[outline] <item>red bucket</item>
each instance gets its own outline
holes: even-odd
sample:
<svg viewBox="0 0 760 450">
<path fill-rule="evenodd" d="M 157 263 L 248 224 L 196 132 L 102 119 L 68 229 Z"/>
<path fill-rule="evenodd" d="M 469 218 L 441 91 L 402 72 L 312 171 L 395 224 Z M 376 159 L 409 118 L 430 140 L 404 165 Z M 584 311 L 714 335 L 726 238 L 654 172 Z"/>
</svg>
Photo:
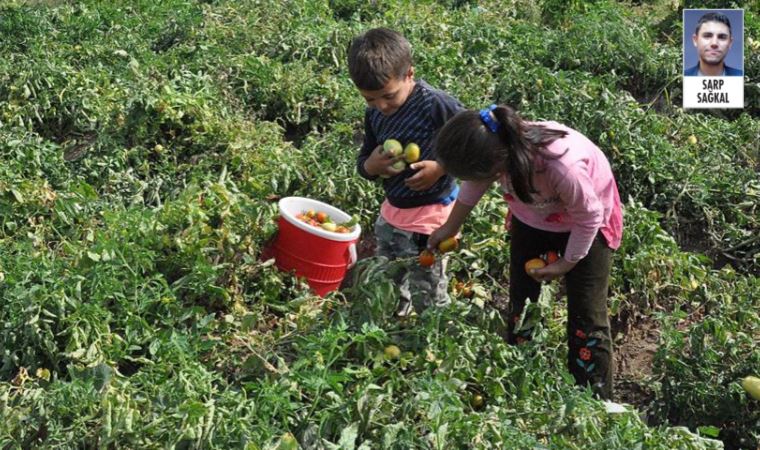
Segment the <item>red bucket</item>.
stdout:
<svg viewBox="0 0 760 450">
<path fill-rule="evenodd" d="M 282 271 L 295 271 L 295 275 L 304 277 L 316 294 L 322 296 L 338 288 L 343 280 L 347 271 L 357 260 L 356 245 L 362 229 L 357 223 L 350 233 L 337 233 L 318 228 L 297 219 L 296 215 L 309 210 L 325 212 L 337 223 L 350 221 L 351 216 L 340 210 L 323 202 L 301 197 L 287 197 L 279 200 L 279 230 L 267 253 L 275 258 L 275 265 Z"/>
</svg>

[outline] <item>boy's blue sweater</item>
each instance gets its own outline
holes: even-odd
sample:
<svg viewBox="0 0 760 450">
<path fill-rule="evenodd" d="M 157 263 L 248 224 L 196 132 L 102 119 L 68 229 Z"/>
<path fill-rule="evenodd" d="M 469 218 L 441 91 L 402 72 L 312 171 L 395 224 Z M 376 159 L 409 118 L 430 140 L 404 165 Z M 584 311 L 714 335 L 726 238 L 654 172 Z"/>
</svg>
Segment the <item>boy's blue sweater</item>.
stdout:
<svg viewBox="0 0 760 450">
<path fill-rule="evenodd" d="M 378 176 L 370 176 L 364 169 L 364 163 L 374 149 L 388 139 L 396 139 L 404 146 L 411 142 L 417 143 L 421 150 L 420 160 L 435 160 L 434 148 L 436 133 L 448 119 L 458 112 L 464 109 L 456 99 L 442 91 L 433 88 L 422 80 L 418 80 L 405 103 L 392 116 L 385 116 L 376 108 L 367 108 L 365 112 L 365 138 L 357 160 L 359 175 L 372 181 Z M 446 201 L 456 186 L 452 177 L 444 174 L 430 189 L 423 191 L 414 191 L 405 186 L 404 180 L 416 172 L 408 168 L 399 174 L 384 180 L 383 185 L 386 196 L 391 205 L 400 208 L 409 208 Z"/>
</svg>

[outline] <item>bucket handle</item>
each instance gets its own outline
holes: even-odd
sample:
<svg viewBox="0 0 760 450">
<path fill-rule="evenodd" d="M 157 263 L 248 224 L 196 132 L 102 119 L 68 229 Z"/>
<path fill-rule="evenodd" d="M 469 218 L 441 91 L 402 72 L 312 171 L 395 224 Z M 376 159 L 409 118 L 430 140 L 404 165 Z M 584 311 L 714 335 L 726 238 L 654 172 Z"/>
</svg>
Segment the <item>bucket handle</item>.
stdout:
<svg viewBox="0 0 760 450">
<path fill-rule="evenodd" d="M 353 243 L 348 247 L 349 253 L 349 262 L 347 268 L 350 268 L 349 269 L 354 266 L 357 261 L 357 254 L 356 247 L 355 243 Z"/>
</svg>

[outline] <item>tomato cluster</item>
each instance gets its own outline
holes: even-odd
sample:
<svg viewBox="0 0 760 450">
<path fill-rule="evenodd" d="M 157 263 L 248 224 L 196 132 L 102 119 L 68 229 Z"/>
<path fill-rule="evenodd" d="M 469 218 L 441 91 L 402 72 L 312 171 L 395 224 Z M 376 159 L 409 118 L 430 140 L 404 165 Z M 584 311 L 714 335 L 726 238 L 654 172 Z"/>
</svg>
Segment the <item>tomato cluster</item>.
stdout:
<svg viewBox="0 0 760 450">
<path fill-rule="evenodd" d="M 555 251 L 549 251 L 539 257 L 528 260 L 525 264 L 525 269 L 527 273 L 531 273 L 531 270 L 535 269 L 539 269 L 544 267 L 549 264 L 556 262 L 559 258 L 559 254 Z"/>
<path fill-rule="evenodd" d="M 457 237 L 449 237 L 438 244 L 437 248 L 440 253 L 445 253 L 457 249 L 459 244 Z M 426 249 L 421 252 L 418 258 L 418 261 L 421 266 L 428 267 L 432 266 L 435 262 L 435 254 Z"/>
<path fill-rule="evenodd" d="M 381 152 L 382 154 L 400 158 L 390 167 L 398 171 L 402 171 L 407 168 L 407 165 L 416 162 L 420 159 L 421 150 L 417 143 L 411 142 L 404 147 L 401 142 L 395 139 L 388 139 L 384 141 Z M 389 175 L 383 173 L 382 178 L 389 178 Z"/>
<path fill-rule="evenodd" d="M 325 212 L 322 211 L 308 210 L 296 215 L 297 219 L 314 227 L 337 233 L 350 233 L 353 229 L 357 221 L 355 218 L 341 224 L 336 224 L 332 218 Z"/>
<path fill-rule="evenodd" d="M 465 298 L 473 298 L 475 291 L 474 293 L 473 285 L 472 281 L 465 282 L 461 281 L 456 281 L 454 285 L 454 292 L 460 295 Z"/>
</svg>

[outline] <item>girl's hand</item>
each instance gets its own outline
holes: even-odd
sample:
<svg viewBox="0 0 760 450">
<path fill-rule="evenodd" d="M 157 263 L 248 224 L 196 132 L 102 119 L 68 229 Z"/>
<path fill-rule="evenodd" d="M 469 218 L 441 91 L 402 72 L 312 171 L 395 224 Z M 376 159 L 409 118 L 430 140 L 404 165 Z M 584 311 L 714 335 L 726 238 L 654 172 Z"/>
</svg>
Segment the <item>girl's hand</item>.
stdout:
<svg viewBox="0 0 760 450">
<path fill-rule="evenodd" d="M 405 180 L 405 184 L 412 190 L 420 191 L 428 189 L 442 176 L 445 174 L 438 162 L 430 160 L 422 160 L 409 165 L 409 169 L 416 170 L 416 173 Z"/>
<path fill-rule="evenodd" d="M 549 281 L 563 276 L 573 268 L 577 264 L 565 260 L 563 257 L 541 269 L 534 269 L 529 272 L 529 275 L 538 282 Z"/>
<path fill-rule="evenodd" d="M 456 200 L 446 222 L 428 236 L 427 247 L 428 251 L 437 251 L 438 244 L 442 241 L 450 237 L 456 236 L 458 234 L 464 223 L 466 218 L 475 205 L 467 205 L 462 203 L 458 200 Z"/>
<path fill-rule="evenodd" d="M 428 238 L 427 245 L 427 249 L 432 252 L 437 251 L 438 244 L 444 240 L 450 237 L 457 235 L 458 230 L 452 230 L 447 227 L 446 223 L 439 228 L 434 231 Z"/>
</svg>

